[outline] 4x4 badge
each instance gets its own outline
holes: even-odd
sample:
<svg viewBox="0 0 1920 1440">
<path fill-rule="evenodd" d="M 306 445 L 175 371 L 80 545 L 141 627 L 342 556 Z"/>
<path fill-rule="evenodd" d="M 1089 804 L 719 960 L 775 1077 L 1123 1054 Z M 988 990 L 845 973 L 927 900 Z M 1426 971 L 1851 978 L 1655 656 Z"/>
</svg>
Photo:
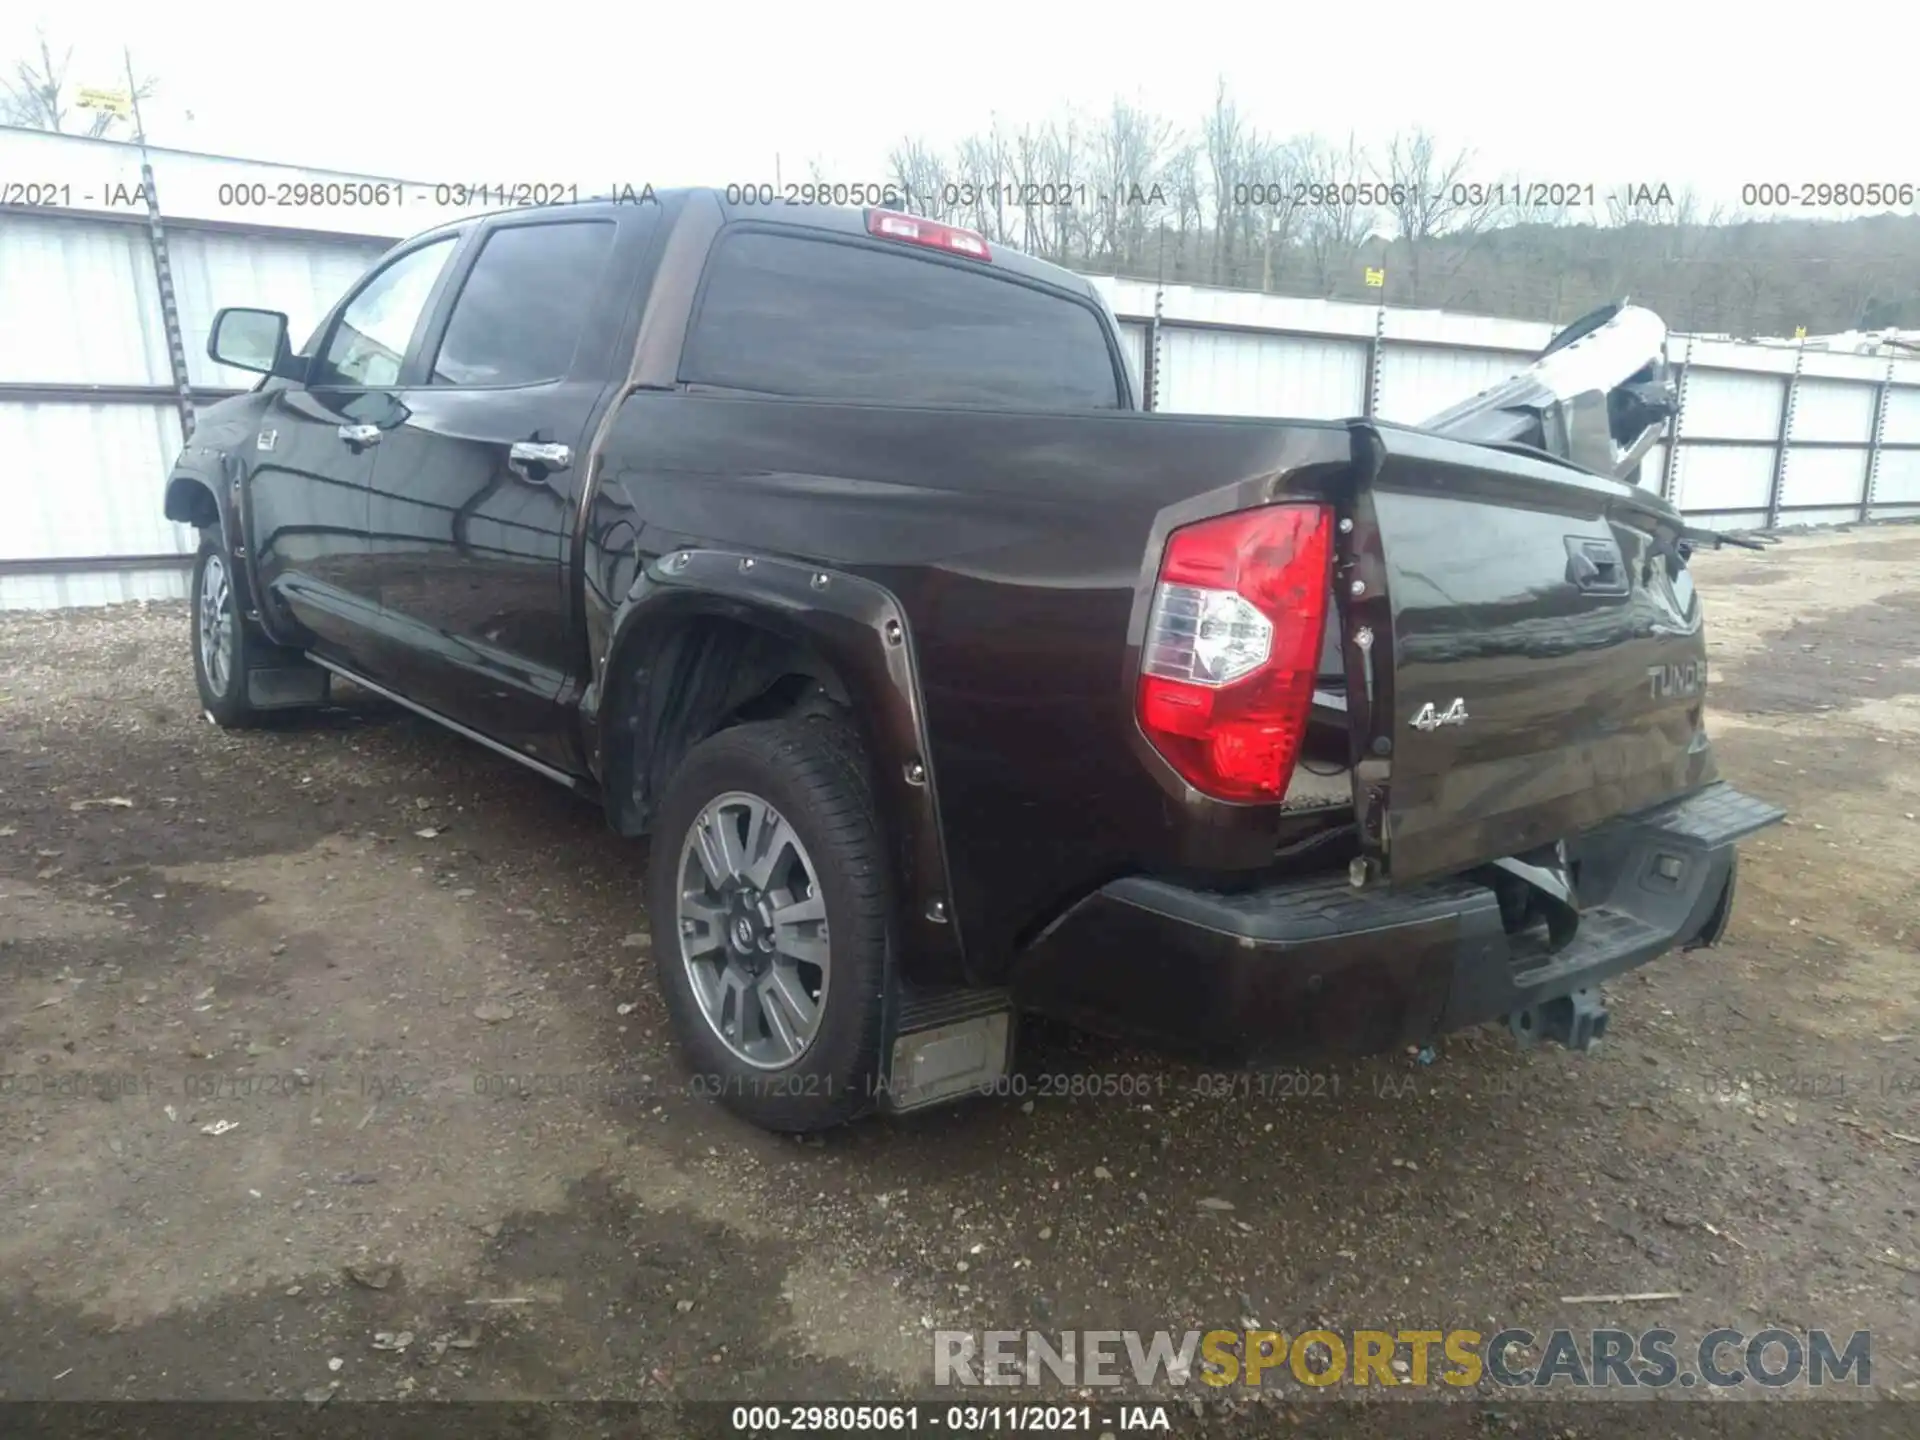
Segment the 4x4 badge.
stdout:
<svg viewBox="0 0 1920 1440">
<path fill-rule="evenodd" d="M 1456 697 L 1444 712 L 1437 711 L 1435 705 L 1430 702 L 1422 706 L 1411 721 L 1414 728 L 1424 731 L 1433 731 L 1443 726 L 1462 725 L 1469 719 L 1463 697 Z"/>
</svg>

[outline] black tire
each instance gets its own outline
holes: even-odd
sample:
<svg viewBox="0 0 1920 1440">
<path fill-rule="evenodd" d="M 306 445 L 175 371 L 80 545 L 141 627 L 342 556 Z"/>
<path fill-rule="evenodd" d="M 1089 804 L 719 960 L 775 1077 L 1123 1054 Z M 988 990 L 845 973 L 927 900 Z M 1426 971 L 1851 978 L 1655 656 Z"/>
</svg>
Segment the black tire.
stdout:
<svg viewBox="0 0 1920 1440">
<path fill-rule="evenodd" d="M 240 612 L 233 582 L 234 564 L 216 530 L 203 531 L 192 574 L 190 624 L 190 639 L 196 683 L 204 713 L 224 729 L 247 728 L 259 724 L 261 715 L 248 701 L 246 676 L 252 649 L 264 640 Z M 223 624 L 226 636 L 224 662 L 210 654 L 209 624 Z M 209 607 L 219 607 L 223 617 L 216 619 Z M 224 605 L 219 604 L 218 595 L 224 594 Z"/>
<path fill-rule="evenodd" d="M 658 984 L 692 1070 L 695 1087 L 758 1126 L 778 1132 L 813 1132 L 844 1124 L 871 1110 L 877 1097 L 884 993 L 891 939 L 886 857 L 859 739 L 846 725 L 826 719 L 782 719 L 745 724 L 722 731 L 690 750 L 667 787 L 653 827 L 648 889 Z M 708 1020 L 690 974 L 679 902 L 692 830 L 709 804 L 731 793 L 753 796 L 778 812 L 798 838 L 824 904 L 827 959 L 816 1029 L 797 1057 L 770 1068 L 742 1057 Z"/>
</svg>

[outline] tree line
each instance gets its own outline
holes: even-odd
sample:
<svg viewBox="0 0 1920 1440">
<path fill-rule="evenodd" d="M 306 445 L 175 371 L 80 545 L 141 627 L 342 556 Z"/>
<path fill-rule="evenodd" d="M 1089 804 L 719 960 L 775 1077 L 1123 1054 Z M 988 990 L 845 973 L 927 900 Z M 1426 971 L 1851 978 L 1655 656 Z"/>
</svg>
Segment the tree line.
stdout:
<svg viewBox="0 0 1920 1440">
<path fill-rule="evenodd" d="M 1223 86 L 1198 126 L 1184 129 L 1135 102 L 1119 98 L 1097 122 L 1071 117 L 1013 127 L 998 122 L 946 151 L 909 136 L 891 148 L 888 175 L 911 209 L 1081 271 L 1299 295 L 1431 307 L 1562 322 L 1625 294 L 1655 309 L 1676 329 L 1745 337 L 1920 324 L 1920 218 L 1905 187 L 1872 195 L 1889 213 L 1845 221 L 1804 220 L 1705 203 L 1693 189 L 1654 182 L 1525 184 L 1419 128 L 1395 136 L 1380 150 L 1315 134 L 1272 137 L 1252 125 Z M 1792 208 L 1793 197 L 1764 197 Z"/>
</svg>

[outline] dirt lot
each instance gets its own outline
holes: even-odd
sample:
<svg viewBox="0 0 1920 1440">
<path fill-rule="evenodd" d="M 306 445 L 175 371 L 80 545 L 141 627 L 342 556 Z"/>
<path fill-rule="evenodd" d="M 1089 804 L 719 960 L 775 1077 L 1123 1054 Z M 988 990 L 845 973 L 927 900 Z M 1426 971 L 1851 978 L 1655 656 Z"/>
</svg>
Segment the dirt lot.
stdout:
<svg viewBox="0 0 1920 1440">
<path fill-rule="evenodd" d="M 1723 771 L 1793 817 L 1748 845 L 1734 930 L 1720 950 L 1666 959 L 1612 986 L 1613 1030 L 1595 1055 L 1522 1051 L 1492 1028 L 1448 1038 L 1430 1065 L 1403 1054 L 1329 1069 L 1294 1091 L 1207 1099 L 1192 1068 L 1068 1035 L 1033 1036 L 1027 1073 L 1127 1073 L 1151 1098 L 988 1102 L 803 1143 L 753 1132 L 689 1091 L 650 981 L 641 850 L 609 835 L 596 811 L 492 754 L 357 693 L 322 717 L 238 736 L 212 728 L 194 703 L 184 605 L 0 617 L 0 1195 L 0 1380 L 6 1398 L 823 1398 L 928 1393 L 933 1328 L 1483 1327 L 1871 1328 L 1875 1390 L 1920 1400 L 1920 561 L 1920 533 L 1887 530 L 1795 538 L 1761 555 L 1727 552 L 1697 562 L 1714 636 L 1713 722 Z M 1701 1406 L 1619 1406 L 1578 1433 L 1692 1434 Z M 1536 1433 L 1527 1401 L 1483 1391 L 1448 1409 L 1474 1425 Z M 1292 1385 L 1283 1396 L 1208 1398 L 1215 1410 L 1313 1410 Z M 1679 1291 L 1671 1303 L 1564 1304 L 1569 1294 Z M 1377 1405 L 1361 1428 L 1406 1433 Z"/>
</svg>

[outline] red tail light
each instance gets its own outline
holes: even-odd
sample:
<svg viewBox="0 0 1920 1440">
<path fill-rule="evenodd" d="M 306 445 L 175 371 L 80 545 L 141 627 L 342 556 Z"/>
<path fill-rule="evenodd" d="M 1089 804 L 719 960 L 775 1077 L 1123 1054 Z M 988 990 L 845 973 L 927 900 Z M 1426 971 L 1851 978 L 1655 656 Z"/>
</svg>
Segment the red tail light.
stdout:
<svg viewBox="0 0 1920 1440">
<path fill-rule="evenodd" d="M 1143 646 L 1137 712 L 1140 725 L 1157 752 L 1196 789 L 1218 799 L 1247 802 L 1276 801 L 1287 791 L 1308 719 L 1326 615 L 1331 518 L 1325 505 L 1288 503 L 1223 516 L 1175 530 L 1166 545 Z"/>
<path fill-rule="evenodd" d="M 986 239 L 976 232 L 904 213 L 876 209 L 868 211 L 867 228 L 870 235 L 939 249 L 982 261 L 991 261 L 991 256 Z"/>
</svg>

